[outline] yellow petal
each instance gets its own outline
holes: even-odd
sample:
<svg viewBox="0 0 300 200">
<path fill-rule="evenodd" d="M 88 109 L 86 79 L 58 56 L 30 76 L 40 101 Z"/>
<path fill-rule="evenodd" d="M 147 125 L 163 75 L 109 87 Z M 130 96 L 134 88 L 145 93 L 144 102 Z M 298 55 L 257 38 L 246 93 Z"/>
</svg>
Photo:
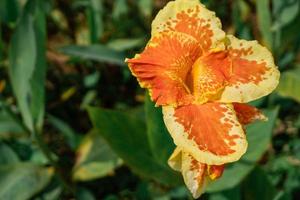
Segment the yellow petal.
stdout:
<svg viewBox="0 0 300 200">
<path fill-rule="evenodd" d="M 208 180 L 207 165 L 201 163 L 196 160 L 188 153 L 177 147 L 174 152 L 170 158 L 168 162 L 171 167 L 176 170 L 181 172 L 183 176 L 184 181 L 186 185 L 191 192 L 194 198 L 198 198 L 205 190 Z"/>
<path fill-rule="evenodd" d="M 247 148 L 247 141 L 242 126 L 238 121 L 233 106 L 230 104 L 210 103 L 199 105 L 189 105 L 176 108 L 169 106 L 164 106 L 163 108 L 164 122 L 176 145 L 192 155 L 197 161 L 210 165 L 220 165 L 238 160 L 245 152 Z"/>
<path fill-rule="evenodd" d="M 219 102 L 234 102 L 245 103 L 259 98 L 269 94 L 276 88 L 279 82 L 279 78 L 280 74 L 274 62 L 271 52 L 266 48 L 257 43 L 257 41 L 252 41 L 240 40 L 232 36 L 228 36 L 228 43 L 227 47 L 230 59 L 231 59 L 231 73 L 230 77 L 228 81 L 228 86 L 226 86 L 220 98 Z"/>
</svg>

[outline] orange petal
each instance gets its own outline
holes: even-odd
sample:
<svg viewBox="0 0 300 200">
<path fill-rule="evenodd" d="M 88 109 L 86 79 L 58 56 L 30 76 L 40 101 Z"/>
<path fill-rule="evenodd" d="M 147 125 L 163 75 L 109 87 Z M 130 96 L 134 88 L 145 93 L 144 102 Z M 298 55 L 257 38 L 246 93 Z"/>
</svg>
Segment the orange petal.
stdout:
<svg viewBox="0 0 300 200">
<path fill-rule="evenodd" d="M 211 103 L 207 103 L 202 105 L 189 105 L 176 108 L 169 106 L 164 106 L 163 108 L 164 120 L 167 128 L 173 138 L 175 144 L 179 147 L 190 153 L 197 161 L 211 165 L 220 165 L 238 160 L 245 152 L 247 147 L 247 143 L 243 129 L 237 118 L 234 110 L 232 104 Z"/>
<path fill-rule="evenodd" d="M 268 49 L 258 44 L 257 41 L 250 41 L 240 40 L 232 36 L 228 36 L 228 43 L 227 47 L 228 51 L 228 55 L 231 62 L 230 68 L 228 68 L 230 77 L 228 79 L 228 86 L 226 86 L 219 101 L 222 102 L 238 102 L 243 103 L 251 101 L 257 99 L 270 93 L 277 87 L 279 80 L 280 75 L 278 70 L 274 63 L 272 55 L 268 50 Z"/>
<path fill-rule="evenodd" d="M 181 33 L 170 32 L 158 36 L 151 39 L 143 53 L 137 55 L 132 59 L 128 59 L 129 67 L 132 72 L 137 78 L 141 86 L 150 90 L 150 95 L 157 105 L 185 105 L 192 101 L 193 96 L 192 96 L 188 87 L 185 83 L 185 79 L 194 62 L 199 56 L 200 50 L 196 40 L 188 35 Z"/>
<path fill-rule="evenodd" d="M 209 165 L 208 168 L 208 174 L 211 180 L 214 180 L 222 176 L 225 166 L 226 165 Z"/>
<path fill-rule="evenodd" d="M 251 123 L 256 120 L 262 120 L 266 121 L 267 119 L 262 112 L 258 109 L 254 107 L 247 104 L 235 103 L 233 103 L 234 109 L 238 118 L 239 122 L 244 125 L 250 124 Z"/>
<path fill-rule="evenodd" d="M 195 38 L 198 42 L 204 52 L 210 49 L 215 48 L 219 48 L 223 49 L 225 47 L 221 41 L 223 41 L 225 37 L 225 33 L 221 30 L 221 23 L 219 19 L 215 16 L 215 13 L 205 8 L 205 6 L 198 1 L 200 0 L 177 0 L 168 3 L 158 14 L 152 23 L 152 37 L 164 32 L 174 31 L 179 32 L 185 33 Z"/>
<path fill-rule="evenodd" d="M 174 152 L 171 156 L 168 162 L 169 164 L 174 170 L 179 171 L 182 173 L 184 181 L 186 185 L 191 192 L 193 196 L 195 199 L 199 197 L 205 190 L 208 181 L 207 170 L 207 165 L 201 163 L 196 160 L 188 153 L 177 147 Z"/>
<path fill-rule="evenodd" d="M 218 52 L 214 52 L 208 53 L 204 55 L 197 59 L 192 68 L 191 73 L 188 74 L 187 81 L 188 84 L 191 85 L 190 87 L 197 103 L 200 104 L 204 103 L 208 101 L 213 101 L 219 99 L 227 83 L 226 76 L 222 70 L 223 66 L 230 66 L 230 63 L 228 59 L 227 53 L 224 51 L 220 51 Z"/>
</svg>

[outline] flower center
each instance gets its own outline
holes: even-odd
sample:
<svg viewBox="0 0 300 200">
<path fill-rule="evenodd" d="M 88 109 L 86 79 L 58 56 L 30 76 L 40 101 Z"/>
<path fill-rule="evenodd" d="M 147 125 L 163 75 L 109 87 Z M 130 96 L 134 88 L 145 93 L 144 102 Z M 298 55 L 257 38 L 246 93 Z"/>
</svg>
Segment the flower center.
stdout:
<svg viewBox="0 0 300 200">
<path fill-rule="evenodd" d="M 193 96 L 194 96 L 196 103 L 201 104 L 205 103 L 208 101 L 216 100 L 220 97 L 221 93 L 224 88 L 226 84 L 226 80 L 229 75 L 230 63 L 226 51 L 220 51 L 218 52 L 213 52 L 202 56 L 197 59 L 194 63 L 191 69 L 186 78 L 186 84 L 190 91 Z"/>
</svg>

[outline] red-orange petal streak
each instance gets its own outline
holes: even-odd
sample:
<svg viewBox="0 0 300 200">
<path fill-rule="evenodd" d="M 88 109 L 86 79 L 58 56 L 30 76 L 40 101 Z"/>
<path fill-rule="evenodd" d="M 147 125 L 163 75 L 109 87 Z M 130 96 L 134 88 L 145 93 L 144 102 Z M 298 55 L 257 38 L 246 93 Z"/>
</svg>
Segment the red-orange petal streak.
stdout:
<svg viewBox="0 0 300 200">
<path fill-rule="evenodd" d="M 241 124 L 246 125 L 251 123 L 256 120 L 265 120 L 267 119 L 260 110 L 252 106 L 246 104 L 238 103 L 233 103 L 234 109 L 237 115 L 238 119 Z"/>
<path fill-rule="evenodd" d="M 156 105 L 184 105 L 190 103 L 193 98 L 185 82 L 186 75 L 191 68 L 193 64 L 200 54 L 200 49 L 197 43 L 197 41 L 185 34 L 170 32 L 171 33 L 161 35 L 152 39 L 142 54 L 137 55 L 135 58 L 126 60 L 128 61 L 131 72 L 136 76 L 142 87 L 149 89 L 152 100 L 156 102 Z"/>
</svg>

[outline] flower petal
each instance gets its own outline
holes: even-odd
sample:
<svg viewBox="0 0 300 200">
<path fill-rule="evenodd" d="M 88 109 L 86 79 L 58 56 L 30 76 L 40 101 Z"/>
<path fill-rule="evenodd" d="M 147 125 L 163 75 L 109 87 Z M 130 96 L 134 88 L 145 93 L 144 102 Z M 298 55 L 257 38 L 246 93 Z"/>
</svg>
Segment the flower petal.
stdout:
<svg viewBox="0 0 300 200">
<path fill-rule="evenodd" d="M 227 46 L 230 60 L 231 60 L 231 74 L 228 80 L 228 86 L 225 88 L 219 101 L 222 102 L 238 102 L 243 103 L 251 101 L 257 99 L 270 93 L 275 89 L 278 84 L 280 75 L 278 70 L 274 63 L 272 55 L 268 50 L 268 49 L 262 46 L 255 41 L 250 41 L 240 40 L 232 36 L 228 36 L 229 41 L 229 45 Z"/>
<path fill-rule="evenodd" d="M 188 35 L 182 33 L 170 32 L 169 33 L 165 33 L 151 39 L 143 53 L 135 56 L 135 58 L 126 60 L 129 64 L 129 67 L 132 72 L 137 78 L 141 86 L 150 90 L 150 95 L 157 105 L 182 105 L 187 104 L 191 101 L 193 97 L 190 93 L 189 89 L 185 84 L 185 79 L 187 74 L 195 61 L 199 56 L 201 50 L 197 44 L 197 41 Z"/>
<path fill-rule="evenodd" d="M 214 180 L 222 176 L 225 166 L 226 165 L 209 165 L 208 168 L 208 174 L 211 180 Z"/>
<path fill-rule="evenodd" d="M 199 197 L 205 190 L 207 184 L 209 180 L 208 176 L 207 165 L 201 163 L 196 160 L 188 153 L 177 147 L 174 152 L 171 156 L 168 162 L 169 164 L 174 170 L 179 171 L 182 173 L 184 181 L 186 185 L 191 192 L 193 196 L 195 199 Z"/>
<path fill-rule="evenodd" d="M 225 37 L 225 33 L 221 30 L 221 23 L 219 19 L 215 16 L 215 13 L 205 8 L 205 6 L 198 1 L 200 0 L 177 0 L 168 3 L 157 15 L 152 24 L 152 37 L 157 35 L 163 32 L 173 31 L 185 33 L 195 38 L 198 42 L 204 52 L 209 49 L 216 48 L 224 49 L 223 41 Z"/>
<path fill-rule="evenodd" d="M 234 109 L 238 118 L 239 122 L 244 125 L 250 124 L 251 123 L 256 120 L 261 120 L 266 121 L 267 119 L 267 117 L 258 109 L 254 107 L 247 104 L 237 103 L 233 103 Z"/>
<path fill-rule="evenodd" d="M 189 105 L 176 108 L 169 106 L 164 106 L 163 108 L 164 120 L 167 128 L 173 138 L 175 144 L 179 147 L 190 153 L 192 156 L 200 162 L 210 165 L 220 165 L 238 160 L 245 152 L 247 148 L 247 143 L 243 129 L 236 116 L 232 104 L 211 103 L 207 103 L 202 105 Z"/>
</svg>

